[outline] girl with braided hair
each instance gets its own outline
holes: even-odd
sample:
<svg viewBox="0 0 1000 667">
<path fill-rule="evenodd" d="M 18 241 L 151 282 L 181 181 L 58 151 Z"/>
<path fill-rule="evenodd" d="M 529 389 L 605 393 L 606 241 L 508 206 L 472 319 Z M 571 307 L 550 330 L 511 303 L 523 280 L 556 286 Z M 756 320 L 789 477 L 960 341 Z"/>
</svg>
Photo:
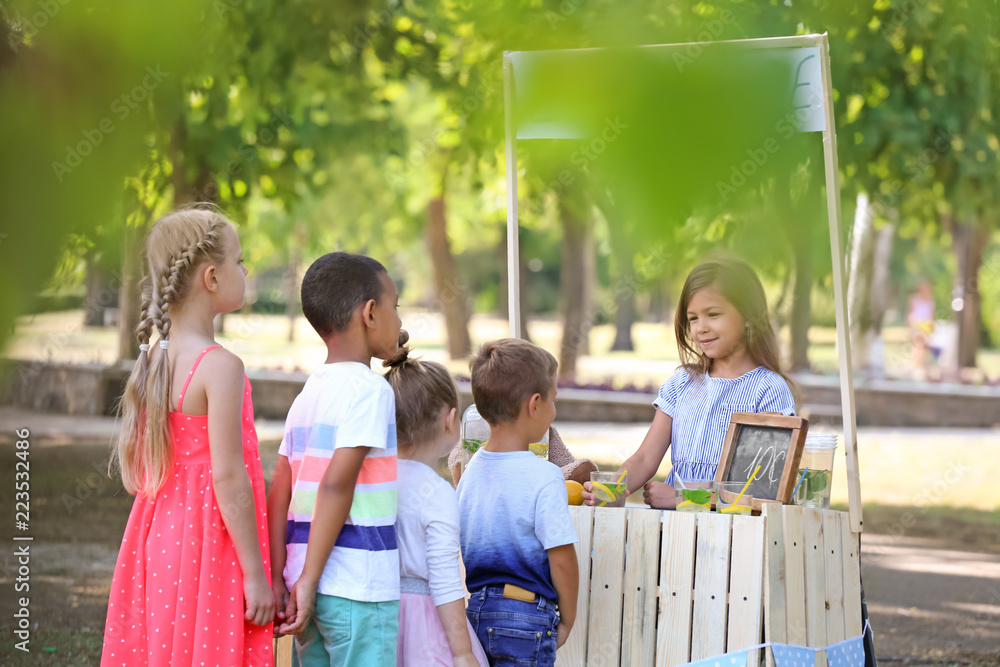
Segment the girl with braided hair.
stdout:
<svg viewBox="0 0 1000 667">
<path fill-rule="evenodd" d="M 112 464 L 120 471 L 125 489 L 136 496 L 125 531 L 111 586 L 101 665 L 271 665 L 274 598 L 271 589 L 264 483 L 252 408 L 251 388 L 241 360 L 214 342 L 214 316 L 243 307 L 246 275 L 239 238 L 233 226 L 214 210 L 190 209 L 168 214 L 154 224 L 146 240 L 146 274 L 143 284 L 140 324 L 137 329 L 141 352 L 128 380 L 121 405 L 122 427 L 112 452 Z M 155 331 L 158 343 L 149 344 Z"/>
</svg>

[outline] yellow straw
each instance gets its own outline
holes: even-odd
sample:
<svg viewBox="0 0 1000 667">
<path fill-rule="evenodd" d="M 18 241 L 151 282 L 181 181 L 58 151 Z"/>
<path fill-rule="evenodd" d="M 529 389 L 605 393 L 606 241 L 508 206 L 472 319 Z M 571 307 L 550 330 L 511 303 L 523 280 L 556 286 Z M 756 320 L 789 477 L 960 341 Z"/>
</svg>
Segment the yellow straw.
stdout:
<svg viewBox="0 0 1000 667">
<path fill-rule="evenodd" d="M 761 465 L 759 463 L 754 472 L 748 480 L 744 486 L 735 500 L 733 501 L 732 506 L 736 506 L 739 502 L 740 499 L 756 476 L 760 469 Z"/>
</svg>

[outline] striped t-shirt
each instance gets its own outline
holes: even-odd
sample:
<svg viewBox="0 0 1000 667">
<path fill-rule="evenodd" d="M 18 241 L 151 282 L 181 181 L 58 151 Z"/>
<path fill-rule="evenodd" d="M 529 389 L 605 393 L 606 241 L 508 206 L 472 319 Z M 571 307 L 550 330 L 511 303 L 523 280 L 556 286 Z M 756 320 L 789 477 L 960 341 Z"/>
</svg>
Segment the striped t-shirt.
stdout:
<svg viewBox="0 0 1000 667">
<path fill-rule="evenodd" d="M 346 447 L 370 447 L 360 470 L 349 515 L 318 583 L 317 593 L 366 602 L 399 600 L 399 561 L 395 529 L 397 502 L 396 436 L 394 394 L 387 381 L 364 364 L 353 362 L 324 364 L 310 376 L 289 410 L 279 454 L 288 458 L 292 473 L 292 490 L 286 534 L 287 557 L 284 572 L 286 585 L 291 586 L 302 573 L 318 487 L 336 449 Z"/>
<path fill-rule="evenodd" d="M 734 412 L 760 413 L 765 412 L 776 412 L 786 415 L 795 415 L 794 400 L 788 385 L 780 375 L 762 367 L 758 367 L 737 378 L 715 378 L 708 376 L 691 376 L 682 368 L 663 384 L 653 405 L 673 419 L 670 445 L 672 469 L 666 480 L 666 484 L 675 485 L 675 475 L 685 481 L 714 479 L 721 455 L 730 419 Z"/>
</svg>

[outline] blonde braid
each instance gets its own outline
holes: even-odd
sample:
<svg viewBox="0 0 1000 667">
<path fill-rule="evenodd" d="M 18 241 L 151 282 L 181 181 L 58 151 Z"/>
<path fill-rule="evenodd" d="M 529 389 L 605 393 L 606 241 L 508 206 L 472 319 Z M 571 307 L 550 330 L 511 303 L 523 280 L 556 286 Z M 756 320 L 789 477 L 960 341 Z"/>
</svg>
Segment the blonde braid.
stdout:
<svg viewBox="0 0 1000 667">
<path fill-rule="evenodd" d="M 140 354 L 127 382 L 121 405 L 122 426 L 112 452 L 112 467 L 120 471 L 125 488 L 130 493 L 154 496 L 167 480 L 172 466 L 173 455 L 169 421 L 172 391 L 168 348 L 157 354 Z M 183 298 L 187 280 L 193 268 L 203 259 L 219 261 L 225 252 L 223 230 L 230 222 L 214 210 L 188 209 L 169 214 L 153 224 L 146 241 L 146 259 L 147 271 L 142 283 L 141 312 L 136 332 L 141 344 L 148 344 L 155 330 L 162 340 L 167 340 L 171 329 L 170 306 Z"/>
<path fill-rule="evenodd" d="M 207 257 L 220 246 L 223 224 L 216 224 L 211 226 L 200 240 L 190 246 L 172 261 L 170 268 L 161 275 L 159 292 L 161 313 L 158 324 L 158 331 L 165 340 L 168 335 L 171 324 L 169 314 L 170 304 L 177 302 L 184 289 L 191 268 L 203 257 Z"/>
<path fill-rule="evenodd" d="M 152 336 L 152 332 L 154 324 L 150 314 L 150 310 L 152 302 L 152 286 L 148 274 L 141 280 L 141 294 L 140 317 L 135 332 L 140 344 L 148 344 Z"/>
</svg>

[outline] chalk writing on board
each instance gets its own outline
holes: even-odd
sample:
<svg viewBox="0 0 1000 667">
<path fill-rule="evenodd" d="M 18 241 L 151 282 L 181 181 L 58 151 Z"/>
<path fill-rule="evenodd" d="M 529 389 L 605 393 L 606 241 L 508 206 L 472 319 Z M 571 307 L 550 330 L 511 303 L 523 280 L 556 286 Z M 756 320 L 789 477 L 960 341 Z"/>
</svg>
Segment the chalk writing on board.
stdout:
<svg viewBox="0 0 1000 667">
<path fill-rule="evenodd" d="M 761 472 L 758 474 L 758 478 L 762 478 L 766 475 L 772 485 L 773 484 L 780 481 L 784 460 L 787 455 L 787 450 L 782 451 L 776 450 L 774 445 L 764 448 L 760 448 L 754 458 L 744 471 L 747 479 L 752 475 L 758 464 L 761 465 Z M 779 460 L 782 463 L 778 465 Z"/>
<path fill-rule="evenodd" d="M 747 492 L 755 499 L 776 499 L 781 482 L 792 437 L 792 429 L 752 425 L 741 425 L 736 435 L 731 462 L 726 478 L 731 481 L 739 481 L 744 482 L 750 478 L 757 466 L 761 466 L 760 472 L 750 485 Z"/>
</svg>

